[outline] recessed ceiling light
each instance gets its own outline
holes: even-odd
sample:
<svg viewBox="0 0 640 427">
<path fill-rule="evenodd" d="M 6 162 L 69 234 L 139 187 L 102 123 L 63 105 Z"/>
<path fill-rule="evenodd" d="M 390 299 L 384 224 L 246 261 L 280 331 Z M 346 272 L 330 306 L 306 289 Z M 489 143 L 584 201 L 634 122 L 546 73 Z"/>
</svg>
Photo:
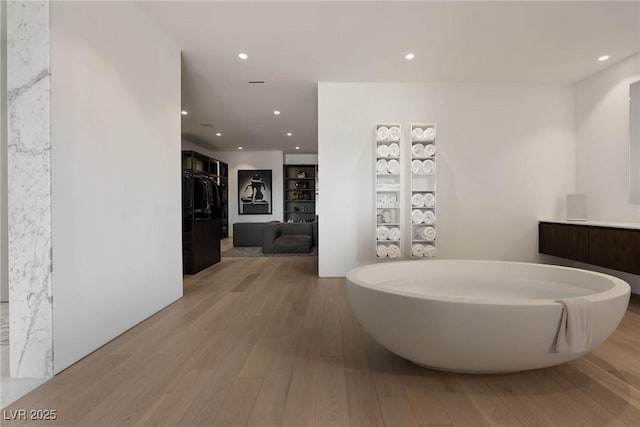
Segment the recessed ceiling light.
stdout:
<svg viewBox="0 0 640 427">
<path fill-rule="evenodd" d="M 598 61 L 605 61 L 609 59 L 611 57 L 608 55 L 603 55 L 598 58 Z"/>
<path fill-rule="evenodd" d="M 298 146 L 296 146 L 295 149 L 298 150 L 301 148 Z"/>
<path fill-rule="evenodd" d="M 189 113 L 185 110 L 182 110 L 181 113 L 182 115 L 186 115 Z"/>
<path fill-rule="evenodd" d="M 216 133 L 216 136 L 222 136 L 222 134 L 220 133 Z"/>
<path fill-rule="evenodd" d="M 276 115 L 280 115 L 280 111 L 279 110 L 275 110 L 273 113 Z"/>
<path fill-rule="evenodd" d="M 292 134 L 293 133 L 289 132 L 288 131 L 287 136 L 292 136 Z"/>
<path fill-rule="evenodd" d="M 240 146 L 240 147 L 237 148 L 240 150 L 242 150 L 244 148 Z"/>
<path fill-rule="evenodd" d="M 239 58 L 244 60 L 248 59 L 248 55 L 245 53 L 239 53 L 238 56 Z"/>
<path fill-rule="evenodd" d="M 415 54 L 411 53 L 409 53 L 405 55 L 405 59 L 410 60 L 414 59 L 415 58 Z"/>
</svg>

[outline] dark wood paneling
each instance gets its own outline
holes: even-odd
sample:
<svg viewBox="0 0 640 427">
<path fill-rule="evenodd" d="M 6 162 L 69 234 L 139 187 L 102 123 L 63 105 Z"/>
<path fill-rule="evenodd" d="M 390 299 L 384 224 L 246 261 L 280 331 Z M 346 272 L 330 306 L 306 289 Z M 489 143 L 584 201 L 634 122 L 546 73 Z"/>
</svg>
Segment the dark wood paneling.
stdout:
<svg viewBox="0 0 640 427">
<path fill-rule="evenodd" d="M 539 225 L 539 252 L 545 254 L 569 259 L 582 262 L 588 262 L 588 241 L 589 237 L 587 228 L 583 226 L 565 224 L 547 223 L 541 222 Z"/>
<path fill-rule="evenodd" d="M 221 228 L 219 219 L 213 219 L 211 220 L 197 221 L 193 222 L 193 232 L 189 233 L 183 233 L 183 270 L 185 274 L 194 274 L 220 261 L 220 238 Z"/>
<path fill-rule="evenodd" d="M 598 227 L 588 227 L 589 235 L 589 263 L 600 266 L 634 274 L 640 274 L 640 230 L 610 228 Z"/>
</svg>

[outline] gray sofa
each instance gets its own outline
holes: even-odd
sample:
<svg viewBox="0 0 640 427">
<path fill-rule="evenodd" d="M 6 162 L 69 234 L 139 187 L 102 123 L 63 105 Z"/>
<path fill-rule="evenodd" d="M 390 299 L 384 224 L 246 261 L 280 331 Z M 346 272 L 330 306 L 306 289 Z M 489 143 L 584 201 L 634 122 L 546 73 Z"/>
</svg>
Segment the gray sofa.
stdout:
<svg viewBox="0 0 640 427">
<path fill-rule="evenodd" d="M 308 253 L 316 243 L 317 237 L 317 222 L 312 223 L 282 223 L 270 224 L 263 228 L 263 240 L 262 245 L 263 249 L 263 253 Z"/>
<path fill-rule="evenodd" d="M 278 224 L 278 221 L 273 221 L 269 222 L 258 222 L 254 223 L 250 222 L 241 222 L 233 224 L 233 247 L 252 247 L 263 246 L 263 229 L 267 226 Z"/>
</svg>

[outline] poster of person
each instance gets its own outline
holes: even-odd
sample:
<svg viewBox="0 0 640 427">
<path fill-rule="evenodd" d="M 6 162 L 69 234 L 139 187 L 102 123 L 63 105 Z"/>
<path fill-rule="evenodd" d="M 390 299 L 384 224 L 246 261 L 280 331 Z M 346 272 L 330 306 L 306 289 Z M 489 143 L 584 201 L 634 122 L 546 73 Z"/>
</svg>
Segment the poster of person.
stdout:
<svg viewBox="0 0 640 427">
<path fill-rule="evenodd" d="M 272 170 L 238 170 L 238 203 L 239 215 L 258 214 L 272 214 Z"/>
</svg>

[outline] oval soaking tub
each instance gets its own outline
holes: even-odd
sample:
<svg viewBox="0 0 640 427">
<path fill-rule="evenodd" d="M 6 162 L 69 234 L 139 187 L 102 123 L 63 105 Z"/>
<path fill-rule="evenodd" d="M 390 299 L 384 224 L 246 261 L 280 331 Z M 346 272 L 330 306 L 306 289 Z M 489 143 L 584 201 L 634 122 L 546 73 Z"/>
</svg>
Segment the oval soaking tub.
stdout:
<svg viewBox="0 0 640 427">
<path fill-rule="evenodd" d="M 426 260 L 374 264 L 353 269 L 347 275 L 347 294 L 356 316 L 366 331 L 379 343 L 394 353 L 417 364 L 437 369 L 473 373 L 495 373 L 520 371 L 557 365 L 578 357 L 600 344 L 616 329 L 626 310 L 631 289 L 626 282 L 608 275 L 584 270 L 550 265 L 495 261 L 455 260 Z M 591 344 L 586 351 L 570 354 L 556 352 L 555 347 L 563 306 L 555 300 L 582 296 L 592 302 L 592 327 Z"/>
</svg>

